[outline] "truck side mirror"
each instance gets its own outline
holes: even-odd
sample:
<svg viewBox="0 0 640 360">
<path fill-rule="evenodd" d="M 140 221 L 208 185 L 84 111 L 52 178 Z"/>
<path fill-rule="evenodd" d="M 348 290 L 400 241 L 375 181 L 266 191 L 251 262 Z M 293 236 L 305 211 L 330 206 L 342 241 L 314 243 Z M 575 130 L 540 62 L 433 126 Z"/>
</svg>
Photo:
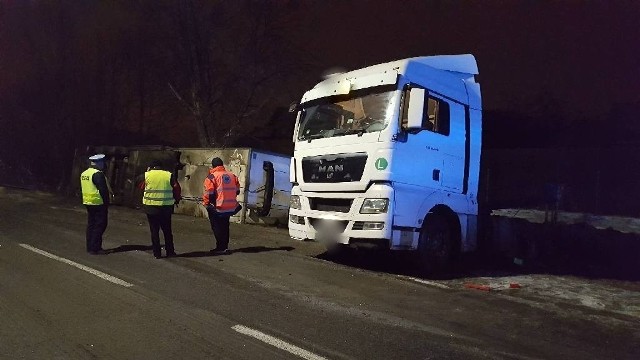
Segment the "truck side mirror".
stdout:
<svg viewBox="0 0 640 360">
<path fill-rule="evenodd" d="M 300 123 L 301 116 L 302 112 L 298 112 L 297 116 L 296 117 L 295 125 L 292 138 L 293 143 L 295 143 L 298 136 L 298 134 Z"/>
<path fill-rule="evenodd" d="M 289 113 L 293 113 L 297 111 L 298 109 L 299 104 L 296 100 L 289 105 L 288 111 Z"/>
<path fill-rule="evenodd" d="M 408 131 L 416 130 L 420 130 L 422 128 L 423 118 L 425 99 L 426 90 L 419 88 L 412 88 L 410 91 L 410 100 L 407 113 L 407 121 L 404 129 Z"/>
</svg>

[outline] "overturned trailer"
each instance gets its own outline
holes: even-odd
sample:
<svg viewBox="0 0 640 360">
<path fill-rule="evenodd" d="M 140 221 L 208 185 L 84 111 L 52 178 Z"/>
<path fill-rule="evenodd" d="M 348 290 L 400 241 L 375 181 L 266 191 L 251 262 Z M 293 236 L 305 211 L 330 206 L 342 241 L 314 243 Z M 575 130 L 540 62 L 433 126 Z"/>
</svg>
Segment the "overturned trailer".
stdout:
<svg viewBox="0 0 640 360">
<path fill-rule="evenodd" d="M 200 217 L 207 217 L 207 213 L 200 201 L 203 191 L 203 182 L 208 173 L 212 158 L 219 157 L 224 161 L 226 168 L 237 175 L 240 183 L 240 193 L 237 198 L 244 209 L 231 218 L 231 222 L 242 223 L 286 224 L 287 220 L 291 185 L 289 181 L 290 156 L 249 148 L 173 148 L 161 146 L 135 146 L 129 147 L 107 146 L 90 146 L 85 149 L 76 149 L 69 191 L 80 197 L 79 175 L 88 165 L 87 157 L 94 153 L 104 153 L 107 157 L 107 168 L 104 170 L 113 191 L 115 204 L 133 207 L 140 207 L 142 200 L 142 190 L 138 188 L 136 179 L 143 175 L 152 160 L 162 161 L 163 168 L 174 173 L 182 189 L 183 201 L 175 207 L 175 212 Z"/>
</svg>

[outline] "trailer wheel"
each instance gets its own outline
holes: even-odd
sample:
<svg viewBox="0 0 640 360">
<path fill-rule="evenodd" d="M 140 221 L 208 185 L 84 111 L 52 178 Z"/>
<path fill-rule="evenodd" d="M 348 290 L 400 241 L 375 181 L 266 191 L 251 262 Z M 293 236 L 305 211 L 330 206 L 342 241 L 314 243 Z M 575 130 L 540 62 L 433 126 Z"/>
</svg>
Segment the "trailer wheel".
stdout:
<svg viewBox="0 0 640 360">
<path fill-rule="evenodd" d="M 419 239 L 418 254 L 418 267 L 421 272 L 426 275 L 430 275 L 444 272 L 451 266 L 455 251 L 455 236 L 453 228 L 447 218 L 443 214 L 437 213 L 433 213 L 428 215 L 421 230 Z"/>
</svg>

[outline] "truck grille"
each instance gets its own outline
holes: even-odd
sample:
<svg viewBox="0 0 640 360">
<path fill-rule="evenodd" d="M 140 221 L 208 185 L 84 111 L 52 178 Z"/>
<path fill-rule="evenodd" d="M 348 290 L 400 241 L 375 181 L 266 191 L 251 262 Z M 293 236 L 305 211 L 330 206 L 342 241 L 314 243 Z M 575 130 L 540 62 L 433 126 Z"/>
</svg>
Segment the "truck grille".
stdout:
<svg viewBox="0 0 640 360">
<path fill-rule="evenodd" d="M 304 182 L 311 183 L 326 183 L 347 182 L 360 181 L 363 174 L 367 159 L 367 153 L 356 153 L 354 154 L 343 154 L 327 155 L 311 157 L 306 157 L 302 159 L 302 166 Z"/>
<path fill-rule="evenodd" d="M 317 198 L 309 198 L 310 206 L 312 210 L 347 213 L 350 211 L 353 199 L 339 199 Z"/>
</svg>

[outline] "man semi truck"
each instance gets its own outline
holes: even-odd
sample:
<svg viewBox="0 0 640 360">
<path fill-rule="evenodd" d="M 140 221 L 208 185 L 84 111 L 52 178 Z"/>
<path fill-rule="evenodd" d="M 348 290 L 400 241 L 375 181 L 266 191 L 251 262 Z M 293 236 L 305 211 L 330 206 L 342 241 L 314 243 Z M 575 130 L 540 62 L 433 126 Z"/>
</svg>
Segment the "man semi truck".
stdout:
<svg viewBox="0 0 640 360">
<path fill-rule="evenodd" d="M 393 250 L 416 250 L 421 265 L 430 270 L 442 269 L 459 253 L 475 250 L 478 236 L 478 189 L 481 149 L 481 124 L 482 120 L 480 87 L 475 78 L 478 73 L 477 63 L 471 54 L 409 58 L 333 75 L 306 92 L 300 101 L 294 134 L 295 149 L 291 164 L 290 179 L 293 184 L 288 228 L 291 238 L 325 240 L 330 248 L 370 246 Z"/>
</svg>

